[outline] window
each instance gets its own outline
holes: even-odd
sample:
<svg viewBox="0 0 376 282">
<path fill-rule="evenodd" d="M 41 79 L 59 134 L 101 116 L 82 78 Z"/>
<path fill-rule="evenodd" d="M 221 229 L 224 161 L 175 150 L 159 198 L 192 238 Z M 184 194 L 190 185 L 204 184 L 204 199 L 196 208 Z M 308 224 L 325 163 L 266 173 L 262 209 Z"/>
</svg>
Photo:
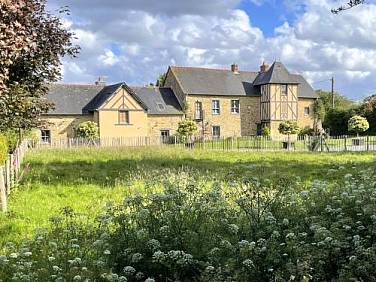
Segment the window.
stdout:
<svg viewBox="0 0 376 282">
<path fill-rule="evenodd" d="M 195 120 L 203 120 L 202 102 L 198 101 L 196 101 L 195 104 Z"/>
<path fill-rule="evenodd" d="M 49 130 L 41 130 L 41 141 L 44 143 L 50 143 L 51 141 L 51 131 Z"/>
<path fill-rule="evenodd" d="M 130 122 L 129 115 L 129 111 L 124 110 L 120 110 L 119 113 L 119 124 L 129 124 Z"/>
<path fill-rule="evenodd" d="M 239 100 L 231 100 L 231 113 L 239 114 L 240 112 L 240 104 Z"/>
<path fill-rule="evenodd" d="M 310 114 L 310 107 L 305 107 L 304 110 L 304 114 L 305 116 L 309 116 Z"/>
<path fill-rule="evenodd" d="M 219 138 L 220 136 L 220 126 L 213 126 L 212 129 L 212 134 L 213 138 Z"/>
<path fill-rule="evenodd" d="M 281 84 L 281 95 L 283 96 L 287 96 L 288 94 L 288 85 L 287 84 L 283 84 L 282 86 Z"/>
<path fill-rule="evenodd" d="M 161 130 L 161 138 L 163 143 L 167 143 L 169 140 L 170 135 L 170 131 L 168 130 Z"/>
<path fill-rule="evenodd" d="M 212 100 L 212 114 L 215 115 L 219 115 L 220 113 L 220 101 L 218 100 Z"/>
<path fill-rule="evenodd" d="M 165 109 L 164 105 L 161 103 L 157 103 L 158 109 L 160 111 L 164 111 Z"/>
</svg>

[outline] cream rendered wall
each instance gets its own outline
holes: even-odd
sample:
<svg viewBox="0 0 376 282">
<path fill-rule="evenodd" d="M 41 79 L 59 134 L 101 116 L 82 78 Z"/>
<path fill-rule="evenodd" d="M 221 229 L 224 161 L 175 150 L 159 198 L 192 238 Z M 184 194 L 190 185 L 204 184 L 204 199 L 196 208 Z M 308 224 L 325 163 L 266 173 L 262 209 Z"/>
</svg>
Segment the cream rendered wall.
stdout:
<svg viewBox="0 0 376 282">
<path fill-rule="evenodd" d="M 146 111 L 142 107 L 125 89 L 122 88 L 111 97 L 110 97 L 98 111 L 98 123 L 101 138 L 128 137 L 144 137 L 148 136 L 148 120 Z M 119 110 L 129 110 L 129 116 L 130 124 L 119 124 Z"/>
</svg>

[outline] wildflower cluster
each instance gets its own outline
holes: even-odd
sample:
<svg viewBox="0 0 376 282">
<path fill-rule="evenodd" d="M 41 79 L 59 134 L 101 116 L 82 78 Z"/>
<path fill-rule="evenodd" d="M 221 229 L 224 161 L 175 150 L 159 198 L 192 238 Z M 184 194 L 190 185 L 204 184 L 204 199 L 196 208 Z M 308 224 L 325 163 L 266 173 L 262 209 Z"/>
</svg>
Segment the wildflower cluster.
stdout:
<svg viewBox="0 0 376 282">
<path fill-rule="evenodd" d="M 272 180 L 249 177 L 228 183 L 212 181 L 210 185 L 194 179 L 184 172 L 173 175 L 165 175 L 158 192 L 127 197 L 122 205 L 110 207 L 93 223 L 67 209 L 62 216 L 53 220 L 53 228 L 36 235 L 34 239 L 19 246 L 9 244 L 4 254 L 0 256 L 0 281 L 183 281 L 376 281 L 376 248 L 374 243 L 376 231 L 376 178 L 374 170 L 370 169 L 354 175 L 348 173 L 341 182 L 331 185 L 315 180 L 310 187 L 304 187 L 300 181 L 283 178 Z"/>
</svg>

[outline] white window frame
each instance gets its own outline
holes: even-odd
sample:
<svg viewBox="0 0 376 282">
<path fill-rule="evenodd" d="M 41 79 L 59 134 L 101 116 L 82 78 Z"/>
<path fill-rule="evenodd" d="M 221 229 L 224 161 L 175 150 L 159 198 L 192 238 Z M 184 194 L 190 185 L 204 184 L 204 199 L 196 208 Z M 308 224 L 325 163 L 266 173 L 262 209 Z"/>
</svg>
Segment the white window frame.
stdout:
<svg viewBox="0 0 376 282">
<path fill-rule="evenodd" d="M 214 100 L 212 100 L 212 115 L 220 115 L 220 100 L 216 99 Z"/>
<path fill-rule="evenodd" d="M 213 125 L 212 128 L 212 137 L 215 138 L 220 138 L 221 136 L 221 127 L 218 125 Z M 220 134 L 216 135 L 213 133 L 215 133 L 215 129 L 218 129 L 218 133 Z"/>
<path fill-rule="evenodd" d="M 240 100 L 238 99 L 235 99 L 231 100 L 231 113 L 234 114 L 239 114 L 240 112 Z"/>
<path fill-rule="evenodd" d="M 42 143 L 48 144 L 51 143 L 51 130 L 49 129 L 41 129 L 40 131 L 41 135 L 41 139 Z M 46 133 L 47 133 L 48 131 L 48 134 L 43 134 Z"/>
</svg>

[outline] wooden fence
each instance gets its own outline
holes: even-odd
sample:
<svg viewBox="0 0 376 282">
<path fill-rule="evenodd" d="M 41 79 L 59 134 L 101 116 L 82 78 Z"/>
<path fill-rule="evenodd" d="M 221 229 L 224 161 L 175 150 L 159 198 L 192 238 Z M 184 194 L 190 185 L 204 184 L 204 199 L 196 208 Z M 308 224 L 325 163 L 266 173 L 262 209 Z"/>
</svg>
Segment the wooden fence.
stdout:
<svg viewBox="0 0 376 282">
<path fill-rule="evenodd" d="M 23 161 L 26 152 L 28 148 L 28 141 L 23 141 L 14 151 L 8 158 L 4 164 L 0 165 L 0 207 L 2 212 L 7 212 L 7 200 L 13 188 L 17 183 L 21 174 L 21 165 Z"/>
<path fill-rule="evenodd" d="M 204 138 L 194 138 L 188 141 L 174 136 L 162 138 L 158 137 L 139 137 L 103 138 L 99 138 L 92 140 L 80 138 L 72 138 L 56 139 L 51 142 L 45 142 L 35 141 L 30 143 L 33 148 L 56 148 L 60 149 L 67 148 L 90 147 L 145 147 L 149 146 L 170 147 L 175 147 L 223 151 L 305 151 L 328 152 L 357 151 L 376 151 L 376 136 L 363 136 L 359 137 L 353 136 L 337 136 L 333 137 L 321 136 L 286 136 L 279 138 L 274 138 L 258 136 L 237 137 L 215 138 L 208 137 Z"/>
</svg>

